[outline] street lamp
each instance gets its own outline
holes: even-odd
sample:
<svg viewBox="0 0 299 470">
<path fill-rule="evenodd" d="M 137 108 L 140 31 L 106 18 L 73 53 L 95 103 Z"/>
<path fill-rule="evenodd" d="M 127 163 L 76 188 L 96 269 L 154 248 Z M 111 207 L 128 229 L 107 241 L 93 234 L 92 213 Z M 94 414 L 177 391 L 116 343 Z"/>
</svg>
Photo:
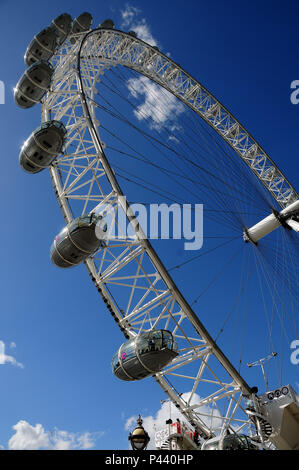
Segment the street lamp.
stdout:
<svg viewBox="0 0 299 470">
<path fill-rule="evenodd" d="M 140 415 L 139 416 L 137 420 L 137 427 L 130 433 L 129 438 L 128 438 L 131 444 L 132 449 L 135 450 L 145 450 L 150 440 L 150 438 L 148 434 L 144 429 L 142 425 L 143 421 Z"/>
</svg>

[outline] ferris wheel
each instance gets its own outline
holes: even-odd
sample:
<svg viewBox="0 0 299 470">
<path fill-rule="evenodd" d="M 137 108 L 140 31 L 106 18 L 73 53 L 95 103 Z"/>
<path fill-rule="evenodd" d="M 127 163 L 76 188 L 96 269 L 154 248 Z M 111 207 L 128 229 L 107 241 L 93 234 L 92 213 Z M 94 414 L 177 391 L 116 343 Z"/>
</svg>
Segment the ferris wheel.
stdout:
<svg viewBox="0 0 299 470">
<path fill-rule="evenodd" d="M 289 330 L 296 331 L 296 245 L 298 252 L 299 196 L 295 189 L 264 150 L 237 120 L 207 89 L 162 52 L 139 39 L 135 33 L 116 30 L 111 19 L 91 30 L 92 15 L 84 13 L 74 20 L 67 14 L 62 14 L 32 40 L 25 54 L 27 69 L 15 87 L 15 100 L 20 107 L 29 108 L 40 101 L 42 122 L 23 145 L 19 163 L 30 174 L 48 168 L 66 226 L 55 238 L 51 250 L 52 261 L 59 267 L 68 268 L 84 263 L 92 281 L 126 340 L 122 345 L 115 345 L 116 353 L 112 361 L 113 373 L 128 382 L 152 376 L 186 420 L 199 434 L 202 442 L 218 442 L 221 448 L 226 435 L 247 435 L 264 448 L 271 444 L 283 449 L 280 427 L 282 416 L 280 397 L 290 407 L 298 406 L 296 395 L 291 387 L 276 388 L 277 396 L 258 395 L 257 388 L 248 384 L 239 366 L 227 357 L 225 345 L 221 347 L 218 341 L 245 291 L 253 279 L 256 286 L 269 286 L 271 306 L 262 293 L 262 302 L 268 315 L 267 320 L 271 346 L 275 343 L 273 323 L 276 316 L 288 340 L 294 339 Z M 175 202 L 188 202 L 188 196 L 200 194 L 207 203 L 207 223 L 219 245 L 189 256 L 174 266 L 167 267 L 140 224 L 130 200 L 134 197 L 134 188 L 139 199 L 143 190 Z M 233 288 L 238 291 L 232 309 L 224 302 L 219 335 L 209 333 L 200 311 L 195 310 L 206 286 L 194 284 L 198 290 L 193 303 L 186 300 L 173 273 L 204 255 L 209 255 L 214 269 L 207 274 L 207 290 L 229 266 L 242 268 L 242 283 Z M 240 252 L 231 251 L 230 241 L 237 241 L 256 265 L 256 273 L 243 271 L 248 259 L 240 261 Z M 214 264 L 219 250 L 226 250 L 230 257 L 220 265 Z M 220 305 L 210 290 L 211 312 Z M 142 96 L 148 97 L 148 107 L 143 107 L 136 100 Z M 142 141 L 150 145 L 150 153 L 144 153 Z M 125 219 L 130 226 L 129 234 L 120 222 Z M 189 283 L 198 274 L 189 271 Z M 286 302 L 283 297 L 281 287 L 289 295 Z M 117 104 L 118 100 L 128 107 L 126 111 Z M 115 155 L 126 165 L 120 167 Z M 270 257 L 273 268 L 266 268 Z M 278 234 L 282 242 L 273 239 Z M 127 189 L 122 191 L 120 180 Z M 229 289 L 225 297 L 232 297 Z M 237 231 L 231 237 L 231 228 Z"/>
</svg>

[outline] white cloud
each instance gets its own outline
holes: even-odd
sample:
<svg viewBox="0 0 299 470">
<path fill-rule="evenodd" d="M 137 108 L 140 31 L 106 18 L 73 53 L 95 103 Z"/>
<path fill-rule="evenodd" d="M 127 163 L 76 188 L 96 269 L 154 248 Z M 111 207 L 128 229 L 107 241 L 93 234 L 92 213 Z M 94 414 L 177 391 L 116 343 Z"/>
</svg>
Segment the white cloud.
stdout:
<svg viewBox="0 0 299 470">
<path fill-rule="evenodd" d="M 0 340 L 0 365 L 3 365 L 8 363 L 21 368 L 24 368 L 24 365 L 16 360 L 13 356 L 5 354 L 5 344 L 4 342 Z"/>
<path fill-rule="evenodd" d="M 159 85 L 153 82 L 148 78 L 144 76 L 141 76 L 137 78 L 132 78 L 127 81 L 127 85 L 131 95 L 135 98 L 143 97 L 143 101 L 134 111 L 135 116 L 140 120 L 152 118 L 148 122 L 150 127 L 159 130 L 161 126 L 165 126 L 171 118 L 171 122 L 168 126 L 170 131 L 174 131 L 179 128 L 178 126 L 173 124 L 173 122 L 180 113 L 184 112 L 184 105 L 178 101 L 178 99 Z"/>
<path fill-rule="evenodd" d="M 89 449 L 93 447 L 94 447 L 96 436 L 94 433 L 93 435 L 88 432 L 86 432 L 77 438 L 78 442 L 78 443 L 82 449 Z M 97 438 L 101 437 L 104 433 L 103 432 L 101 433 L 97 433 Z"/>
<path fill-rule="evenodd" d="M 145 18 L 140 18 L 141 10 L 133 5 L 126 4 L 124 10 L 121 10 L 121 14 L 122 18 L 121 28 L 124 28 L 132 30 L 136 32 L 138 38 L 146 42 L 152 46 L 157 46 L 158 44 L 157 40 L 153 36 L 150 30 L 150 28 Z"/>
<path fill-rule="evenodd" d="M 121 10 L 122 22 L 121 27 L 124 28 L 130 26 L 135 19 L 135 17 L 139 15 L 141 12 L 142 11 L 138 8 L 128 4 L 126 4 L 124 10 Z"/>
<path fill-rule="evenodd" d="M 11 349 L 15 349 L 16 347 L 16 343 L 15 342 L 11 342 L 9 346 Z"/>
<path fill-rule="evenodd" d="M 151 33 L 150 28 L 145 19 L 143 18 L 140 22 L 136 24 L 132 24 L 132 30 L 136 32 L 138 38 L 142 40 L 152 46 L 158 46 L 158 43 Z"/>
<path fill-rule="evenodd" d="M 87 432 L 80 434 L 56 429 L 52 432 L 46 431 L 40 423 L 33 426 L 25 420 L 20 420 L 17 424 L 13 426 L 15 433 L 10 439 L 8 443 L 8 448 L 11 450 L 67 450 L 76 449 L 80 450 L 87 449 L 94 447 L 96 440 L 104 434 L 103 432 L 91 433 Z"/>
<path fill-rule="evenodd" d="M 164 401 L 155 416 L 142 416 L 144 429 L 147 431 L 150 437 L 150 442 L 148 446 L 148 450 L 155 450 L 155 433 L 167 427 L 166 422 L 170 417 L 174 423 L 178 417 L 182 423 L 186 423 L 188 427 L 192 430 L 186 419 L 175 406 L 171 401 Z M 137 416 L 131 416 L 126 422 L 125 429 L 130 431 L 136 427 Z M 213 415 L 213 430 L 220 426 L 221 420 L 216 418 L 220 414 L 214 410 Z M 205 405 L 200 408 L 200 410 L 204 415 L 211 413 L 211 408 Z M 200 397 L 196 394 L 194 394 L 190 404 L 195 404 L 200 401 Z M 182 394 L 182 399 L 186 402 L 188 402 L 191 393 L 189 392 Z M 209 427 L 211 422 L 209 417 L 204 416 L 202 419 Z"/>
<path fill-rule="evenodd" d="M 41 424 L 38 424 L 34 427 L 25 421 L 22 420 L 12 427 L 16 432 L 10 439 L 8 443 L 8 448 L 12 450 L 34 450 L 44 448 L 44 449 L 49 448 L 50 444 L 49 436 L 47 434 L 44 430 Z"/>
<path fill-rule="evenodd" d="M 136 98 L 143 96 L 144 102 L 138 106 L 134 112 L 135 116 L 140 120 L 145 119 L 149 119 L 148 124 L 153 129 L 159 130 L 161 126 L 166 124 L 170 117 L 174 120 L 176 116 L 184 111 L 184 106 L 170 93 L 163 89 L 146 77 L 142 76 L 128 80 L 127 85 L 132 96 Z M 151 29 L 146 20 L 142 15 L 142 11 L 138 8 L 127 3 L 121 12 L 122 20 L 121 27 L 126 29 L 135 31 L 138 38 L 153 46 L 158 46 L 158 40 L 151 34 Z M 178 141 L 173 134 L 169 139 L 176 142 Z"/>
</svg>

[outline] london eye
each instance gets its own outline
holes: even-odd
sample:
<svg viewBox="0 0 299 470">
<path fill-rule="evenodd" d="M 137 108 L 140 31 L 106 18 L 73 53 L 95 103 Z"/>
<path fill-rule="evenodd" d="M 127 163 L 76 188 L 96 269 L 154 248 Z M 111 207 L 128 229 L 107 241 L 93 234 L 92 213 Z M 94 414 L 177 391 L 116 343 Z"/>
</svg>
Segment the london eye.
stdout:
<svg viewBox="0 0 299 470">
<path fill-rule="evenodd" d="M 81 262 L 124 338 L 123 344 L 115 344 L 115 355 L 112 359 L 112 370 L 116 377 L 127 382 L 152 377 L 189 424 L 199 435 L 203 448 L 210 442 L 222 446 L 226 436 L 246 436 L 262 448 L 293 448 L 297 446 L 296 394 L 283 373 L 288 358 L 280 354 L 297 336 L 299 196 L 296 189 L 263 148 L 225 106 L 204 86 L 167 55 L 137 37 L 134 31 L 125 32 L 115 28 L 112 20 L 106 20 L 92 30 L 92 16 L 85 12 L 74 20 L 67 14 L 62 14 L 31 40 L 25 55 L 26 69 L 15 88 L 15 102 L 26 110 L 41 103 L 41 122 L 25 143 L 20 154 L 20 164 L 27 173 L 49 172 L 65 226 L 54 238 L 50 253 L 52 262 L 59 268 L 72 269 Z M 183 214 L 190 223 L 196 216 L 194 206 L 197 202 L 203 204 L 203 233 L 198 246 L 182 251 L 182 234 L 168 228 L 167 241 L 158 230 L 150 237 L 140 209 L 168 204 L 168 215 Z M 248 366 L 269 354 L 273 357 L 264 390 L 258 389 Z M 294 429 L 291 438 L 282 426 L 283 420 L 287 429 Z M 268 387 L 269 381 L 276 384 L 273 390 Z"/>
</svg>

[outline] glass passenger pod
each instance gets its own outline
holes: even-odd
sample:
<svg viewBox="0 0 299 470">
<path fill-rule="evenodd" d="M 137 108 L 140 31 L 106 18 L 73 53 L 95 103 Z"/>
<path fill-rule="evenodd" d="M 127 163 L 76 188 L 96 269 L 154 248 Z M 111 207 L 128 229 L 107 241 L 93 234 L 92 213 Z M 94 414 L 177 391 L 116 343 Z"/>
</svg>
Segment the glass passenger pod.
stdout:
<svg viewBox="0 0 299 470">
<path fill-rule="evenodd" d="M 258 444 L 251 439 L 247 436 L 243 434 L 231 434 L 226 436 L 222 439 L 219 437 L 213 438 L 208 440 L 202 445 L 201 450 L 258 450 Z"/>
<path fill-rule="evenodd" d="M 38 61 L 31 65 L 24 73 L 18 82 L 14 90 L 14 97 L 16 104 L 22 108 L 29 108 L 40 101 L 49 89 L 50 88 L 52 76 L 54 72 L 54 69 L 50 63 L 45 61 Z"/>
<path fill-rule="evenodd" d="M 21 167 L 27 172 L 32 173 L 37 173 L 51 165 L 57 156 L 62 153 L 65 137 L 67 132 L 65 127 L 61 122 L 54 120 L 45 122 L 33 132 L 22 148 L 19 159 Z"/>
<path fill-rule="evenodd" d="M 60 15 L 51 22 L 51 28 L 56 32 L 58 45 L 62 45 L 66 38 L 69 34 L 71 30 L 72 22 L 72 18 L 69 14 L 65 13 Z"/>
<path fill-rule="evenodd" d="M 110 19 L 106 19 L 106 20 L 99 24 L 99 28 L 108 29 L 113 29 L 114 27 L 114 22 Z"/>
<path fill-rule="evenodd" d="M 48 27 L 35 36 L 29 45 L 26 51 L 24 59 L 27 66 L 29 66 L 38 61 L 43 60 L 47 61 L 51 58 L 54 53 L 57 46 L 57 36 L 56 32 L 52 27 Z"/>
<path fill-rule="evenodd" d="M 112 369 L 115 376 L 122 380 L 128 381 L 139 380 L 159 372 L 178 355 L 178 349 L 176 341 L 170 331 L 166 330 L 155 330 L 143 333 L 121 345 L 119 349 L 112 359 Z"/>
<path fill-rule="evenodd" d="M 101 215 L 91 214 L 81 216 L 75 219 L 65 227 L 62 230 L 55 238 L 50 250 L 50 258 L 55 265 L 62 268 L 66 268 L 80 264 L 82 262 L 97 251 L 102 244 L 103 240 L 97 237 L 98 232 L 95 231 L 96 226 L 100 226 L 103 233 L 107 231 L 107 225 L 104 218 Z"/>
<path fill-rule="evenodd" d="M 86 12 L 83 13 L 73 20 L 71 28 L 71 34 L 75 34 L 87 31 L 91 28 L 92 21 L 92 17 L 90 13 Z M 73 37 L 70 39 L 71 43 L 75 43 L 76 39 L 76 38 Z"/>
</svg>

